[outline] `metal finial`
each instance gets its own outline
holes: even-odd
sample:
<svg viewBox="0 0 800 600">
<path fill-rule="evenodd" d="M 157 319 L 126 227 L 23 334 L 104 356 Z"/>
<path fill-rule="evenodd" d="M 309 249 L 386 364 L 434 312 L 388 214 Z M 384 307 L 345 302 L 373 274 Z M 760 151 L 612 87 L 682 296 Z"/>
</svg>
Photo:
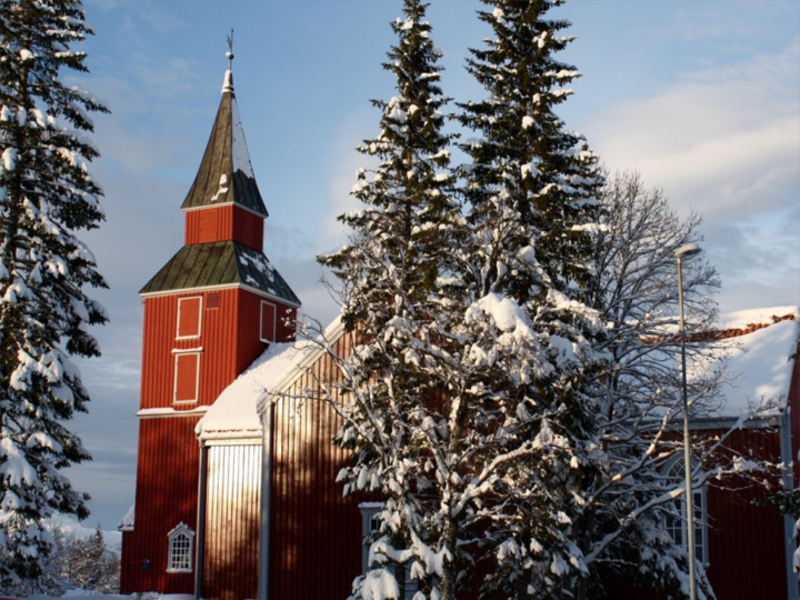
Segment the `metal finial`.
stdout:
<svg viewBox="0 0 800 600">
<path fill-rule="evenodd" d="M 224 55 L 228 58 L 229 62 L 229 70 L 232 70 L 232 62 L 234 58 L 233 49 L 234 34 L 234 30 L 232 28 L 230 33 L 227 37 L 227 44 L 229 51 Z"/>
</svg>

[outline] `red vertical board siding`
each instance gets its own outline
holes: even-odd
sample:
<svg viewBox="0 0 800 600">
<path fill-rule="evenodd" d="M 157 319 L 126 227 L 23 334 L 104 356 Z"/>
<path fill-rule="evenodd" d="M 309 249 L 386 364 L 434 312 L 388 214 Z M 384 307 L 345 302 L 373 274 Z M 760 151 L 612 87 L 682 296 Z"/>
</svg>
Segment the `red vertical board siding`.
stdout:
<svg viewBox="0 0 800 600">
<path fill-rule="evenodd" d="M 238 357 L 239 347 L 239 295 L 243 292 L 237 288 L 210 292 L 199 292 L 204 296 L 201 323 L 201 332 L 198 338 L 182 340 L 176 339 L 178 298 L 198 296 L 198 292 L 146 298 L 141 389 L 141 408 L 172 407 L 175 378 L 175 362 L 173 350 L 203 349 L 200 354 L 199 405 L 211 405 L 219 395 L 257 355 L 252 357 L 243 367 Z M 206 298 L 210 293 L 220 294 L 220 308 L 209 308 Z M 195 404 L 174 406 L 178 410 L 194 408 Z M 259 353 L 267 346 L 261 343 Z M 258 342 L 256 329 L 253 334 Z"/>
<path fill-rule="evenodd" d="M 240 372 L 246 368 L 266 349 L 267 345 L 260 341 L 261 313 L 261 304 L 263 297 L 243 289 L 238 299 L 239 303 L 238 338 L 238 367 Z M 295 333 L 296 309 L 284 304 L 277 300 L 269 299 L 276 307 L 277 312 L 275 342 L 295 341 Z"/>
<path fill-rule="evenodd" d="M 792 446 L 792 455 L 795 467 L 794 470 L 795 480 L 794 482 L 796 486 L 800 483 L 800 461 L 796 460 L 800 451 L 800 352 L 794 360 L 792 375 L 789 388 L 788 403 L 790 410 Z"/>
<path fill-rule="evenodd" d="M 783 520 L 777 508 L 754 506 L 753 500 L 765 495 L 764 490 L 752 489 L 722 489 L 710 486 L 707 497 L 709 514 L 708 533 L 709 561 L 708 575 L 718 600 L 751 600 L 755 598 L 786 598 L 786 577 L 784 566 Z M 728 440 L 727 446 L 749 457 L 751 451 L 761 458 L 774 461 L 780 460 L 780 438 L 778 432 L 761 429 L 744 429 L 734 432 Z M 736 488 L 736 480 L 722 482 L 732 488 Z"/>
<path fill-rule="evenodd" d="M 271 521 L 270 595 L 278 600 L 317 600 L 321 598 L 344 598 L 349 595 L 353 579 L 359 574 L 361 565 L 361 520 L 357 500 L 352 497 L 343 499 L 335 477 L 348 459 L 348 453 L 335 446 L 331 441 L 341 422 L 327 402 L 311 398 L 303 400 L 287 397 L 277 404 L 274 435 L 273 510 Z M 220 600 L 240 600 L 257 597 L 258 550 L 261 455 L 261 445 L 243 446 L 232 442 L 226 446 L 209 447 L 205 560 L 203 596 Z M 331 380 L 335 371 L 328 357 L 323 357 L 288 390 L 288 395 L 305 395 L 306 388 L 315 388 L 319 378 Z M 349 352 L 349 339 L 337 343 L 337 352 Z"/>
<path fill-rule="evenodd" d="M 327 403 L 318 399 L 282 398 L 276 408 L 273 490 L 273 504 L 271 545 L 270 594 L 275 599 L 314 600 L 321 598 L 346 598 L 350 593 L 353 579 L 361 572 L 361 522 L 358 502 L 354 497 L 342 498 L 342 487 L 334 481 L 339 471 L 347 462 L 349 454 L 333 444 L 332 439 L 341 424 L 339 418 Z M 328 356 L 324 356 L 287 391 L 289 396 L 307 394 L 305 390 L 318 388 L 318 379 L 331 380 L 335 371 Z M 337 342 L 337 352 L 349 352 L 349 336 Z"/>
<path fill-rule="evenodd" d="M 208 447 L 207 506 L 204 581 L 202 591 L 203 597 L 219 600 L 240 600 L 257 597 L 258 579 L 259 507 L 261 472 L 261 445 L 229 445 Z"/>
<path fill-rule="evenodd" d="M 223 206 L 189 211 L 185 212 L 185 245 L 189 245 L 233 240 L 259 251 L 263 251 L 264 218 L 233 205 Z"/>
<path fill-rule="evenodd" d="M 707 514 L 702 516 L 707 522 L 708 558 L 707 575 L 718 600 L 731 600 L 778 599 L 787 597 L 784 556 L 783 517 L 775 507 L 755 506 L 753 500 L 766 496 L 764 489 L 755 489 L 734 478 L 727 478 L 722 481 L 713 481 L 707 489 Z M 735 431 L 727 439 L 726 447 L 745 456 L 755 456 L 771 461 L 780 460 L 780 437 L 777 430 L 748 428 Z M 667 594 L 629 588 L 611 590 L 611 596 L 623 600 L 665 600 Z M 694 432 L 693 437 L 715 437 L 723 435 L 725 430 Z"/>
<path fill-rule="evenodd" d="M 144 325 L 141 394 L 141 409 L 172 408 L 179 411 L 212 404 L 220 394 L 267 346 L 258 340 L 258 325 L 252 326 L 252 313 L 241 313 L 242 304 L 250 306 L 255 295 L 238 289 L 182 293 L 146 298 L 144 302 Z M 123 535 L 123 563 L 121 589 L 126 593 L 156 591 L 168 593 L 192 593 L 194 587 L 193 574 L 166 574 L 167 533 L 182 521 L 195 530 L 196 524 L 199 449 L 194 429 L 199 417 L 142 418 L 140 425 L 136 496 L 136 530 Z M 174 404 L 176 355 L 172 350 L 200 349 L 200 370 L 197 403 Z M 178 298 L 203 296 L 199 338 L 177 340 Z M 208 295 L 219 295 L 218 308 L 208 301 Z M 150 569 L 142 569 L 143 561 L 149 561 Z"/>
<path fill-rule="evenodd" d="M 197 515 L 197 497 L 199 466 L 199 447 L 194 431 L 198 417 L 144 419 L 140 421 L 134 532 L 123 533 L 123 564 L 120 590 L 124 594 L 151 591 L 166 593 L 191 593 L 193 589 L 193 573 L 167 573 L 168 533 L 182 521 L 196 531 Z"/>
<path fill-rule="evenodd" d="M 185 245 L 189 245 L 224 241 L 233 239 L 234 219 L 233 205 L 223 206 L 189 211 L 185 212 Z"/>
<path fill-rule="evenodd" d="M 264 223 L 264 218 L 234 206 L 233 209 L 233 226 L 232 239 L 243 244 L 259 251 L 263 251 Z"/>
</svg>

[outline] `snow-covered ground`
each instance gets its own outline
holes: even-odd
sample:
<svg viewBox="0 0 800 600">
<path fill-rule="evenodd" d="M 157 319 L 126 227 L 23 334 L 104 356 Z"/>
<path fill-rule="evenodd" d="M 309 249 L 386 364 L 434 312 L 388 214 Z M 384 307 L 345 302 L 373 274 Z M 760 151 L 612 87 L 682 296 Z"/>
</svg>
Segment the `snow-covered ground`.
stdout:
<svg viewBox="0 0 800 600">
<path fill-rule="evenodd" d="M 156 593 L 131 595 L 103 594 L 82 590 L 73 590 L 60 597 L 56 597 L 37 594 L 29 597 L 27 600 L 58 600 L 61 598 L 72 600 L 130 600 L 134 598 L 137 600 L 194 600 L 194 596 L 189 594 L 167 594 L 161 595 Z"/>
</svg>

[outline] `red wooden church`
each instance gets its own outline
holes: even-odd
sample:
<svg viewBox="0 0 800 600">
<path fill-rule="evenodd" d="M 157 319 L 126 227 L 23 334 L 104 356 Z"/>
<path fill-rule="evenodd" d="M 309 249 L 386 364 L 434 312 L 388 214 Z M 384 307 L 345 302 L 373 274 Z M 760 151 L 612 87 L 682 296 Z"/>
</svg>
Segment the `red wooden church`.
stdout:
<svg viewBox="0 0 800 600">
<path fill-rule="evenodd" d="M 326 353 L 312 342 L 294 342 L 294 321 L 301 302 L 263 253 L 263 222 L 268 215 L 253 174 L 235 98 L 231 70 L 226 71 L 221 101 L 200 168 L 182 207 L 185 214 L 185 244 L 144 287 L 144 329 L 136 503 L 121 525 L 123 536 L 121 592 L 185 593 L 216 600 L 239 600 L 268 597 L 280 600 L 344 600 L 350 593 L 352 580 L 365 568 L 366 554 L 360 539 L 368 532 L 376 505 L 343 498 L 334 478 L 348 457 L 330 441 L 340 424 L 328 405 L 313 400 L 320 381 L 332 381 L 337 374 Z M 791 583 L 791 529 L 775 510 L 755 507 L 743 495 L 703 489 L 698 500 L 707 518 L 699 534 L 699 554 L 707 563 L 719 600 L 798 597 Z M 744 380 L 757 383 L 750 391 L 784 395 L 792 411 L 767 416 L 737 434 L 736 444 L 750 445 L 774 458 L 796 455 L 800 436 L 800 361 L 786 362 L 799 337 L 796 308 L 776 310 L 792 318 L 773 323 L 773 310 L 740 317 L 759 326 L 735 331 L 752 348 L 750 356 L 731 355 L 748 373 Z M 336 321 L 327 332 L 338 356 L 347 355 L 353 340 Z M 741 408 L 734 402 L 714 421 L 695 424 L 708 432 L 726 428 Z M 633 598 L 650 598 L 650 594 L 634 592 Z M 730 396 L 744 398 L 747 392 L 741 389 Z"/>
<path fill-rule="evenodd" d="M 196 424 L 222 393 L 268 347 L 292 340 L 299 300 L 262 251 L 266 209 L 255 180 L 236 103 L 231 70 L 226 71 L 220 105 L 198 173 L 181 208 L 185 214 L 185 244 L 140 291 L 145 303 L 136 502 L 123 523 L 123 561 L 121 587 L 122 592 L 201 593 L 206 598 L 256 598 L 261 464 L 260 430 L 204 437 L 198 442 Z M 344 594 L 360 568 L 360 517 L 357 509 L 342 502 L 333 480 L 340 454 L 320 450 L 319 438 L 329 443 L 334 424 L 306 414 L 304 427 L 326 427 L 298 438 L 285 451 L 292 467 L 279 481 L 286 493 L 276 497 L 276 543 L 283 549 L 275 554 L 275 573 L 284 571 L 292 582 L 299 582 L 318 596 L 323 589 L 340 589 Z M 315 563 L 304 553 L 312 537 L 337 541 L 326 550 L 330 565 Z M 311 517 L 300 524 L 296 519 L 298 502 Z M 354 558 L 332 564 L 342 549 Z M 330 510 L 331 503 L 347 508 L 340 517 Z"/>
</svg>

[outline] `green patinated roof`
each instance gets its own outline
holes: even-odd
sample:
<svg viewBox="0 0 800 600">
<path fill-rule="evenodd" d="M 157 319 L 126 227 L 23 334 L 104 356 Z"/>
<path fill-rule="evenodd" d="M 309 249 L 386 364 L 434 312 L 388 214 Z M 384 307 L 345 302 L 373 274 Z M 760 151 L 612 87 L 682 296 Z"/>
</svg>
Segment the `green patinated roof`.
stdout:
<svg viewBox="0 0 800 600">
<path fill-rule="evenodd" d="M 182 205 L 182 209 L 193 209 L 218 205 L 232 202 L 266 217 L 268 214 L 255 180 L 246 145 L 231 80 L 231 87 L 224 89 L 217 114 L 200 167 L 190 190 Z"/>
<path fill-rule="evenodd" d="M 243 284 L 295 305 L 300 305 L 300 301 L 293 291 L 263 253 L 233 241 L 224 241 L 212 243 L 184 246 L 173 257 L 139 292 L 143 295 L 184 289 L 199 288 L 232 284 Z"/>
</svg>

